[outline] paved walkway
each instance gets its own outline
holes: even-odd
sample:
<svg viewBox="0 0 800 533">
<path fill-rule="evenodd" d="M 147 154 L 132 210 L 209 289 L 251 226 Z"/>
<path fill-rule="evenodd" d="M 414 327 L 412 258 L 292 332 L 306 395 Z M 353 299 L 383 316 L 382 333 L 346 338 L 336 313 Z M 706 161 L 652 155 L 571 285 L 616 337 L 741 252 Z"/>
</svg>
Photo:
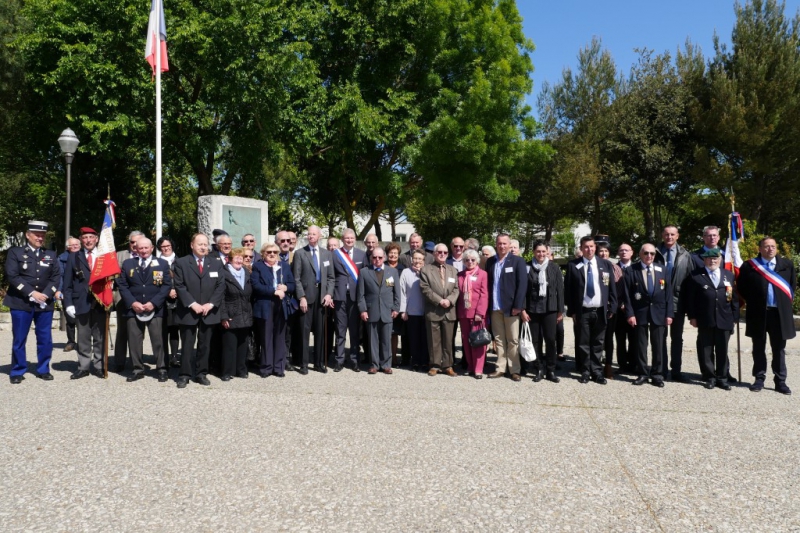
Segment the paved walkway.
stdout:
<svg viewBox="0 0 800 533">
<path fill-rule="evenodd" d="M 31 375 L 18 387 L 8 384 L 11 333 L 1 332 L 0 345 L 5 346 L 0 386 L 0 522 L 4 531 L 449 531 L 800 531 L 800 339 L 789 343 L 789 382 L 796 394 L 788 398 L 769 389 L 757 394 L 740 385 L 728 392 L 668 382 L 665 388 L 633 387 L 626 376 L 605 386 L 568 379 L 571 362 L 560 372 L 562 383 L 434 377 L 399 369 L 391 376 L 350 372 L 242 379 L 224 383 L 212 376 L 210 388 L 191 383 L 185 391 L 151 377 L 131 384 L 115 373 L 106 381 L 91 376 L 77 382 L 68 380 L 76 366 L 74 353 L 61 353 L 65 334 L 56 331 L 55 382 L 44 383 Z M 750 343 L 742 334 L 744 377 L 749 381 Z M 699 377 L 695 354 L 686 350 L 686 370 Z M 684 345 L 694 346 L 694 332 L 689 330 Z"/>
</svg>

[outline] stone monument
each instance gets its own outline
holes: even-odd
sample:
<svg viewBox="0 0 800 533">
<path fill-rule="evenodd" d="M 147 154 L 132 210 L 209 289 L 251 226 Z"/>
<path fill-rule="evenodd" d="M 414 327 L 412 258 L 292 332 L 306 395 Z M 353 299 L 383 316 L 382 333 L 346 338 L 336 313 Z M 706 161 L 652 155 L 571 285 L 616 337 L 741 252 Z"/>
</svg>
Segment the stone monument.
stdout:
<svg viewBox="0 0 800 533">
<path fill-rule="evenodd" d="M 268 202 L 260 200 L 231 196 L 210 195 L 198 197 L 198 231 L 212 238 L 212 230 L 221 229 L 227 232 L 231 237 L 234 247 L 240 246 L 242 237 L 246 234 L 250 233 L 254 235 L 256 240 L 256 250 L 259 250 L 269 234 L 268 229 Z"/>
</svg>

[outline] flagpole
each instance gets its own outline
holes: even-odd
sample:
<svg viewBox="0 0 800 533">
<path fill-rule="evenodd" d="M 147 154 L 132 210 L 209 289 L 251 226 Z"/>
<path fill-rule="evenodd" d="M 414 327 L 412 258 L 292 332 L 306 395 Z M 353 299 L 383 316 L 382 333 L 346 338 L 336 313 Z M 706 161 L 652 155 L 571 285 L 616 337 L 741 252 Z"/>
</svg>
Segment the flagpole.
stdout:
<svg viewBox="0 0 800 533">
<path fill-rule="evenodd" d="M 156 12 L 156 22 L 155 26 L 156 32 L 156 69 L 155 67 L 156 76 L 156 165 L 156 241 L 162 236 L 162 169 L 161 146 L 161 67 L 161 57 L 162 44 L 161 37 L 161 23 L 160 16 L 163 8 L 162 4 L 163 0 L 157 0 Z"/>
<path fill-rule="evenodd" d="M 738 381 L 741 382 L 742 380 L 741 344 L 740 337 L 740 324 L 737 319 L 736 326 L 737 357 L 738 365 Z M 729 240 L 732 236 L 732 229 L 733 231 L 732 222 L 733 222 L 732 217 L 735 210 L 735 198 L 733 190 L 732 186 L 730 199 L 731 205 L 731 214 L 729 217 L 728 231 L 729 229 Z M 738 297 L 738 293 L 732 296 L 734 297 Z"/>
</svg>

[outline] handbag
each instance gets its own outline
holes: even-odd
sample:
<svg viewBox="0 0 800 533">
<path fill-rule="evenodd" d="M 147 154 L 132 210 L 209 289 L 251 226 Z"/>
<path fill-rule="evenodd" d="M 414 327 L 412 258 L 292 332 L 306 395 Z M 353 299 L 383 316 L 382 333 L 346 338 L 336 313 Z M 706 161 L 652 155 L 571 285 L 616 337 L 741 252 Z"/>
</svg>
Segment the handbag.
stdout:
<svg viewBox="0 0 800 533">
<path fill-rule="evenodd" d="M 533 345 L 529 324 L 524 322 L 521 330 L 519 342 L 519 352 L 526 362 L 531 362 L 535 361 L 537 357 L 535 349 Z"/>
<path fill-rule="evenodd" d="M 282 307 L 285 319 L 287 320 L 299 310 L 299 302 L 292 296 L 285 296 L 282 301 Z"/>
<path fill-rule="evenodd" d="M 479 347 L 488 345 L 492 342 L 492 338 L 490 333 L 485 326 L 470 332 L 469 337 L 469 345 L 473 347 Z"/>
</svg>

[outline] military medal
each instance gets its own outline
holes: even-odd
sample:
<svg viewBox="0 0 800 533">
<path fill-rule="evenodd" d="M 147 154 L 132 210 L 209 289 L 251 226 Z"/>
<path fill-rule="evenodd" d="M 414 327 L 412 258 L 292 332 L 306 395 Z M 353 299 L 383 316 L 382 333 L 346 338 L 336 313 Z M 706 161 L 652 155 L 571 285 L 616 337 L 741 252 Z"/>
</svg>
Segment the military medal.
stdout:
<svg viewBox="0 0 800 533">
<path fill-rule="evenodd" d="M 662 279 L 660 281 L 660 286 L 661 290 L 664 290 L 665 288 L 665 281 L 666 280 Z"/>
<path fill-rule="evenodd" d="M 638 292 L 637 291 L 634 295 L 635 300 L 640 300 L 641 298 L 641 294 Z"/>
<path fill-rule="evenodd" d="M 710 287 L 708 285 L 704 285 L 703 288 L 705 290 L 706 290 Z"/>
<path fill-rule="evenodd" d="M 605 272 L 603 272 L 602 275 L 602 279 L 603 283 L 605 286 L 609 286 L 609 273 Z"/>
<path fill-rule="evenodd" d="M 163 284 L 163 272 L 161 271 L 153 271 L 153 284 L 159 286 Z"/>
<path fill-rule="evenodd" d="M 23 270 L 27 270 L 28 266 L 27 262 L 25 262 L 22 264 L 22 268 Z"/>
</svg>

